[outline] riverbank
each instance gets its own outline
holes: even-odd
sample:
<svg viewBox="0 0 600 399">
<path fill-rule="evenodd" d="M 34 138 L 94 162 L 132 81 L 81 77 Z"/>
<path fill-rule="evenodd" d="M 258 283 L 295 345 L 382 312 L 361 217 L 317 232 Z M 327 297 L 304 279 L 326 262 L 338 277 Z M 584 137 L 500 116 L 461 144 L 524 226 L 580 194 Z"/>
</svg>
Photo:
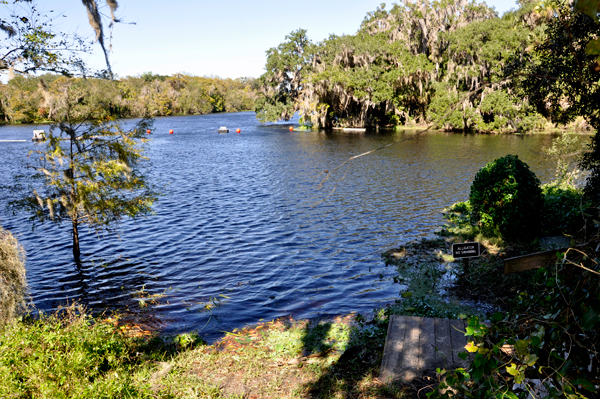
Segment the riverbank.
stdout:
<svg viewBox="0 0 600 399">
<path fill-rule="evenodd" d="M 381 385 L 377 380 L 387 325 L 387 319 L 382 311 L 369 318 L 353 314 L 329 320 L 304 320 L 280 319 L 225 333 L 223 339 L 213 345 L 205 345 L 194 333 L 165 338 L 155 333 L 147 336 L 138 329 L 126 328 L 113 318 L 90 318 L 81 307 L 70 306 L 57 315 L 43 316 L 37 320 L 25 319 L 7 327 L 0 336 L 2 351 L 0 359 L 0 396 L 7 397 L 160 397 L 195 398 L 199 397 L 252 398 L 388 397 L 393 398 L 406 397 L 407 388 Z"/>
<path fill-rule="evenodd" d="M 190 398 L 200 397 L 251 398 L 329 398 L 344 397 L 411 398 L 434 381 L 423 381 L 411 386 L 385 385 L 378 380 L 389 315 L 393 313 L 434 317 L 461 318 L 483 313 L 472 306 L 461 304 L 455 295 L 451 301 L 448 292 L 433 292 L 429 289 L 434 285 L 444 291 L 444 277 L 432 270 L 450 270 L 459 265 L 447 254 L 448 242 L 442 239 L 413 242 L 383 255 L 384 261 L 397 267 L 399 274 L 394 280 L 401 288 L 399 300 L 366 316 L 354 313 L 329 319 L 309 320 L 278 319 L 227 332 L 214 344 L 207 346 L 195 332 L 167 337 L 156 331 L 148 331 L 146 326 L 114 316 L 91 318 L 82 307 L 73 305 L 52 315 L 42 315 L 39 319 L 26 318 L 6 328 L 0 336 L 3 355 L 0 359 L 0 392 L 3 396 L 28 397 L 93 397 L 144 396 Z M 426 388 L 420 392 L 420 397 L 430 390 Z"/>
<path fill-rule="evenodd" d="M 243 398 L 424 398 L 439 384 L 436 379 L 425 379 L 408 385 L 384 384 L 378 380 L 389 318 L 393 314 L 448 318 L 469 318 L 470 323 L 477 318 L 494 321 L 493 330 L 500 333 L 500 347 L 521 334 L 516 328 L 525 331 L 534 327 L 520 320 L 519 312 L 527 290 L 544 288 L 551 290 L 553 279 L 539 279 L 552 272 L 542 269 L 504 275 L 502 260 L 528 250 L 524 248 L 500 248 L 485 242 L 482 255 L 467 262 L 454 259 L 450 254 L 452 240 L 439 238 L 411 242 L 382 254 L 383 261 L 397 269 L 398 274 L 394 281 L 400 288 L 399 297 L 394 303 L 365 315 L 353 313 L 328 319 L 300 320 L 285 318 L 264 322 L 226 332 L 220 340 L 209 346 L 194 332 L 167 337 L 156 331 L 145 330 L 145 326 L 115 316 L 91 318 L 82 307 L 73 305 L 51 315 L 41 315 L 38 319 L 25 318 L 5 328 L 0 334 L 0 397 L 121 397 L 196 398 L 200 397 Z M 468 338 L 475 353 L 489 342 L 476 335 Z M 511 361 L 518 362 L 535 347 L 530 347 Z M 468 380 L 469 389 L 482 389 Z M 509 358 L 508 352 L 490 352 Z M 454 381 L 453 371 L 449 370 L 448 381 Z M 498 335 L 489 335 L 487 340 L 498 340 Z M 562 323 L 548 318 L 544 323 Z M 502 375 L 493 371 L 491 379 Z"/>
</svg>

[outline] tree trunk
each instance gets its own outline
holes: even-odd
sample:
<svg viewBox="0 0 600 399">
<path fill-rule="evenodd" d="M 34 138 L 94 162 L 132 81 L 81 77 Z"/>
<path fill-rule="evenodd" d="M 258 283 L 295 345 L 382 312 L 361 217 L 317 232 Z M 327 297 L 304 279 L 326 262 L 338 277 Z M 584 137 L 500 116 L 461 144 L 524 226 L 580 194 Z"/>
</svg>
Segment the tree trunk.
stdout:
<svg viewBox="0 0 600 399">
<path fill-rule="evenodd" d="M 73 146 L 75 138 L 75 132 L 70 129 L 70 166 L 68 170 L 69 175 L 68 178 L 70 182 L 71 188 L 70 196 L 71 198 L 71 204 L 73 208 L 71 215 L 72 223 L 73 245 L 73 255 L 76 262 L 80 262 L 80 251 L 78 229 L 78 214 L 76 204 L 76 187 L 74 179 L 74 157 Z"/>
<path fill-rule="evenodd" d="M 76 261 L 80 261 L 80 249 L 78 231 L 78 223 L 75 217 L 73 217 L 72 219 L 73 231 L 72 229 L 73 239 L 73 255 Z"/>
</svg>

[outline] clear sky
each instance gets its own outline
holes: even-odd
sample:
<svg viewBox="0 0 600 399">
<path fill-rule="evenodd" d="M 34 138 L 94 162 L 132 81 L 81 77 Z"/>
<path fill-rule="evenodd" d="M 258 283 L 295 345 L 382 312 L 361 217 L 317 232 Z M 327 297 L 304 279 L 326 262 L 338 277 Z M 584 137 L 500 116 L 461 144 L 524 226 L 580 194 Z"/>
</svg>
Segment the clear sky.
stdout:
<svg viewBox="0 0 600 399">
<path fill-rule="evenodd" d="M 244 76 L 258 77 L 264 72 L 265 51 L 284 41 L 285 35 L 299 28 L 306 29 L 310 39 L 316 42 L 327 38 L 331 34 L 355 34 L 367 12 L 375 10 L 382 0 L 305 0 L 298 2 L 288 2 L 277 0 L 223 0 L 219 1 L 193 0 L 119 0 L 117 16 L 133 24 L 117 24 L 113 31 L 111 61 L 115 73 L 121 77 L 140 74 L 147 71 L 168 75 L 181 72 L 202 76 L 214 75 L 226 78 L 234 78 Z M 87 21 L 86 12 L 80 0 L 37 0 L 39 8 L 48 12 L 48 16 L 55 16 L 53 23 L 60 31 L 76 31 L 81 35 L 93 38 L 93 32 Z M 492 6 L 501 14 L 516 6 L 516 0 L 491 0 L 486 3 Z M 95 54 L 86 59 L 91 67 L 104 68 L 99 46 L 95 45 Z M 104 13 L 110 12 L 105 6 Z M 392 2 L 388 2 L 388 10 Z"/>
</svg>

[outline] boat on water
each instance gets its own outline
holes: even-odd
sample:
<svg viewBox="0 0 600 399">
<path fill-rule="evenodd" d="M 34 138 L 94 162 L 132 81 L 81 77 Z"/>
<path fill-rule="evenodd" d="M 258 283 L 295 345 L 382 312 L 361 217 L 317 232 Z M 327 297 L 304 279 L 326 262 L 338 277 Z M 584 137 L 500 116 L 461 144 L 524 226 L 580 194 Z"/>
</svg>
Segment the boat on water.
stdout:
<svg viewBox="0 0 600 399">
<path fill-rule="evenodd" d="M 43 130 L 33 130 L 33 134 L 32 141 L 36 142 L 45 140 L 45 138 L 46 132 Z"/>
<path fill-rule="evenodd" d="M 229 131 L 230 130 L 223 126 L 218 129 L 218 133 L 228 133 Z"/>
<path fill-rule="evenodd" d="M 366 132 L 366 128 L 359 128 L 341 127 L 333 127 L 333 130 L 348 132 L 350 132 L 361 133 Z"/>
</svg>

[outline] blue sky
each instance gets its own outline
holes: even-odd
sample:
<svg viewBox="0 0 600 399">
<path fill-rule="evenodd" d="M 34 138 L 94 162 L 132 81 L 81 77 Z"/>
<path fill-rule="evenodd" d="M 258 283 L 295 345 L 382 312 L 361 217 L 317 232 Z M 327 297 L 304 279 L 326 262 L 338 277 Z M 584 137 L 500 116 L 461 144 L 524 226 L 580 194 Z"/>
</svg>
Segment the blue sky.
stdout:
<svg viewBox="0 0 600 399">
<path fill-rule="evenodd" d="M 113 31 L 111 61 L 114 71 L 121 77 L 140 74 L 147 71 L 168 75 L 181 72 L 202 76 L 214 75 L 226 78 L 246 76 L 258 77 L 264 72 L 265 51 L 280 44 L 288 33 L 299 28 L 307 29 L 310 40 L 317 41 L 325 39 L 332 33 L 339 35 L 355 33 L 367 12 L 375 10 L 382 0 L 304 0 L 300 2 L 289 2 L 270 0 L 241 1 L 237 0 L 206 1 L 202 0 L 119 0 L 118 16 L 134 24 L 117 24 Z M 64 31 L 75 31 L 91 38 L 93 33 L 87 21 L 85 10 L 80 0 L 37 0 L 41 10 L 55 11 L 47 15 L 59 16 L 53 22 L 58 29 Z M 486 2 L 495 8 L 500 14 L 517 6 L 515 1 L 492 0 Z M 86 60 L 93 67 L 102 68 L 103 64 L 98 45 L 94 54 Z"/>
</svg>

